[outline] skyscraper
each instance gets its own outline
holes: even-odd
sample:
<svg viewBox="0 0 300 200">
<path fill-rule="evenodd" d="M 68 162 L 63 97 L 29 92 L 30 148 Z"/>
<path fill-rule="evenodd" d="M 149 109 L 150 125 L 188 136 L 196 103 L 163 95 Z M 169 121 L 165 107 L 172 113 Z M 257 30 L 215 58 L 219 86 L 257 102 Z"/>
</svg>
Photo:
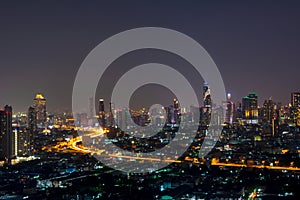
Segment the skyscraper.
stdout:
<svg viewBox="0 0 300 200">
<path fill-rule="evenodd" d="M 263 123 L 272 124 L 272 120 L 275 118 L 277 118 L 276 106 L 274 102 L 273 102 L 271 98 L 267 99 L 269 100 L 265 100 L 263 106 L 261 110 L 260 117 Z"/>
<path fill-rule="evenodd" d="M 42 94 L 41 93 L 37 93 L 34 99 L 33 105 L 36 115 L 36 120 L 37 128 L 45 128 L 46 126 L 47 117 L 46 106 L 46 100 Z"/>
<path fill-rule="evenodd" d="M 242 101 L 242 106 L 243 120 L 244 120 L 246 124 L 257 124 L 258 122 L 258 96 L 256 93 L 252 92 L 250 92 L 249 95 L 244 97 Z"/>
<path fill-rule="evenodd" d="M 203 88 L 203 97 L 204 105 L 200 110 L 200 122 L 201 126 L 208 126 L 210 123 L 211 118 L 212 104 L 211 96 L 210 91 L 209 85 L 206 83 L 204 83 Z"/>
<path fill-rule="evenodd" d="M 11 164 L 11 160 L 13 156 L 13 147 L 14 147 L 12 125 L 12 107 L 7 105 L 4 108 L 4 110 L 0 110 L 0 137 L 1 141 L 0 145 L 0 157 L 3 161 L 3 159 L 9 164 Z"/>
<path fill-rule="evenodd" d="M 104 99 L 99 99 L 99 123 L 102 128 L 104 128 L 106 126 L 105 119 Z"/>
<path fill-rule="evenodd" d="M 227 95 L 227 100 L 224 104 L 226 114 L 225 112 L 225 123 L 230 124 L 234 123 L 233 122 L 234 108 L 234 104 L 231 100 L 231 95 L 229 92 Z"/>
<path fill-rule="evenodd" d="M 300 125 L 300 93 L 299 93 L 293 92 L 295 93 L 291 93 L 291 104 L 290 113 L 290 117 L 292 121 L 295 125 Z"/>
<path fill-rule="evenodd" d="M 179 124 L 180 122 L 181 111 L 179 106 L 179 102 L 178 99 L 174 98 L 173 100 L 174 114 L 174 120 L 175 124 Z"/>
<path fill-rule="evenodd" d="M 25 128 L 20 127 L 19 124 L 15 125 L 13 123 L 13 131 L 15 134 L 15 143 L 17 144 L 15 148 L 16 152 L 17 152 L 16 155 L 19 156 L 32 156 L 33 154 L 33 139 L 31 133 Z"/>
<path fill-rule="evenodd" d="M 167 116 L 166 123 L 169 124 L 173 124 L 175 123 L 174 116 L 174 106 L 172 105 L 168 105 L 170 106 L 165 107 L 166 113 L 166 118 Z"/>
<path fill-rule="evenodd" d="M 101 112 L 105 112 L 104 107 L 104 99 L 99 99 L 99 114 Z"/>
<path fill-rule="evenodd" d="M 37 127 L 37 123 L 36 116 L 35 108 L 32 106 L 30 106 L 28 110 L 27 120 L 28 126 L 29 131 L 33 133 L 35 130 L 36 132 Z"/>
<path fill-rule="evenodd" d="M 291 93 L 291 103 L 292 107 L 297 108 L 295 107 L 300 107 L 300 93 L 294 92 L 295 93 Z"/>
<path fill-rule="evenodd" d="M 211 112 L 211 108 L 212 104 L 210 90 L 209 85 L 206 83 L 204 83 L 203 90 L 204 108 L 205 106 L 209 112 Z"/>
<path fill-rule="evenodd" d="M 113 104 L 111 101 L 109 104 L 109 111 L 107 119 L 108 123 L 109 128 L 110 127 L 114 127 L 115 125 L 114 117 L 113 112 Z"/>
<path fill-rule="evenodd" d="M 125 130 L 130 123 L 129 124 L 129 120 L 131 120 L 131 118 L 130 114 L 129 109 L 122 108 L 124 109 L 116 110 L 116 125 L 117 123 L 118 127 L 120 127 Z"/>
<path fill-rule="evenodd" d="M 89 100 L 88 109 L 89 109 L 88 113 L 88 117 L 89 119 L 93 119 L 95 115 L 94 108 L 94 101 L 93 97 L 90 97 Z"/>
</svg>

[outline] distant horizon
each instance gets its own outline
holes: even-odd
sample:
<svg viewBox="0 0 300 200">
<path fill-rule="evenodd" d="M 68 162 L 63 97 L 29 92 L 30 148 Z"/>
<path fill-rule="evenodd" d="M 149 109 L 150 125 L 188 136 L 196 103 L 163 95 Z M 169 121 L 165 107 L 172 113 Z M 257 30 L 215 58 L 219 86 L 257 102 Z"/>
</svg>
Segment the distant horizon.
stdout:
<svg viewBox="0 0 300 200">
<path fill-rule="evenodd" d="M 46 102 L 47 108 L 47 112 L 56 113 L 61 113 L 68 112 L 72 113 L 72 108 L 64 108 L 48 109 L 48 103 L 49 103 L 46 96 L 41 92 L 36 93 L 38 94 L 39 93 L 43 94 L 45 98 L 47 103 Z M 272 99 L 275 104 L 277 104 L 281 103 L 283 104 L 281 105 L 288 106 L 291 102 L 291 98 L 287 103 L 283 103 L 281 101 L 277 101 L 272 98 L 272 96 L 271 96 L 267 99 L 263 99 L 263 100 L 259 98 L 259 94 L 258 94 L 254 91 L 251 91 L 244 95 L 247 96 L 249 93 L 254 92 L 258 95 L 258 105 L 258 106 L 262 106 L 265 100 L 267 100 L 270 98 Z M 15 111 L 14 106 L 15 105 L 8 104 L 5 104 L 1 105 L 1 109 L 3 109 L 5 105 L 7 105 L 12 106 L 13 112 L 14 113 L 26 113 L 28 112 L 28 108 L 32 105 L 28 105 L 27 111 L 26 109 L 22 111 L 20 110 Z M 242 98 L 238 100 L 237 101 L 232 99 L 232 93 L 230 93 L 231 95 L 231 101 L 236 104 L 238 102 L 242 103 Z M 105 105 L 105 110 L 108 110 L 108 105 L 107 107 L 109 101 L 106 101 L 106 99 L 104 99 Z M 136 106 L 132 109 L 136 110 L 144 108 L 147 108 L 145 107 L 136 107 Z M 173 98 L 170 99 L 170 104 L 168 105 L 163 105 L 166 106 L 172 105 L 171 103 Z M 87 107 L 84 109 L 88 110 L 88 97 L 87 100 Z M 96 111 L 99 105 L 95 105 Z M 298 93 L 296 92 L 291 92 L 291 94 L 294 93 Z M 96 103 L 98 102 L 97 98 L 96 100 L 95 98 Z M 33 99 L 34 99 L 33 97 L 32 101 L 33 103 Z M 202 106 L 202 105 L 203 104 L 199 105 Z M 191 104 L 190 106 L 192 106 Z M 87 110 L 86 112 L 88 112 Z M 290 96 L 289 97 L 290 99 Z"/>
</svg>

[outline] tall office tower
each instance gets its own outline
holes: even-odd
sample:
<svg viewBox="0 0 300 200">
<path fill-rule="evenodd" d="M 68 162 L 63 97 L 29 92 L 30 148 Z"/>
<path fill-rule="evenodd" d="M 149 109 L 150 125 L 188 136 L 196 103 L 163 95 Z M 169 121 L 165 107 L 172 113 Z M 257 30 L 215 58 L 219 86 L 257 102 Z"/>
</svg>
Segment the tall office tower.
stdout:
<svg viewBox="0 0 300 200">
<path fill-rule="evenodd" d="M 20 145 L 19 147 L 20 141 L 19 143 L 20 139 L 19 141 L 20 133 L 20 127 L 18 123 L 18 122 L 13 119 L 12 124 L 12 144 L 13 142 L 12 149 L 12 154 L 13 156 L 17 156 L 19 155 L 18 152 L 20 149 Z"/>
<path fill-rule="evenodd" d="M 211 96 L 210 91 L 209 85 L 206 83 L 204 83 L 203 90 L 203 95 L 204 105 L 202 109 L 202 112 L 200 109 L 201 117 L 200 116 L 201 123 L 199 123 L 205 125 L 203 126 L 208 126 L 210 123 L 211 118 L 212 104 Z"/>
<path fill-rule="evenodd" d="M 179 124 L 180 122 L 181 111 L 179 106 L 179 102 L 178 99 L 174 98 L 173 100 L 174 116 L 174 120 L 175 124 Z"/>
<path fill-rule="evenodd" d="M 23 128 L 18 124 L 14 125 L 13 123 L 13 130 L 15 139 L 16 147 L 16 155 L 19 156 L 23 157 L 24 156 L 32 156 L 33 154 L 33 147 L 31 135 L 29 131 L 24 128 Z"/>
<path fill-rule="evenodd" d="M 34 149 L 34 137 L 35 133 L 37 130 L 37 121 L 35 108 L 32 106 L 30 106 L 28 110 L 27 119 L 27 129 L 26 131 L 28 135 L 27 138 L 29 146 L 28 148 L 29 150 L 29 155 L 33 155 Z"/>
<path fill-rule="evenodd" d="M 229 92 L 227 95 L 227 100 L 224 104 L 225 110 L 225 123 L 230 124 L 234 123 L 233 122 L 234 108 L 234 104 L 231 100 L 231 95 Z"/>
<path fill-rule="evenodd" d="M 300 125 L 300 93 L 297 93 L 295 92 L 291 94 L 291 103 L 290 114 L 290 118 L 295 125 Z"/>
<path fill-rule="evenodd" d="M 30 106 L 28 110 L 27 121 L 28 124 L 27 125 L 29 130 L 32 134 L 37 130 L 37 126 L 36 113 L 35 108 L 32 106 Z"/>
<path fill-rule="evenodd" d="M 106 127 L 106 126 L 105 119 L 106 121 L 105 116 L 104 101 L 104 99 L 99 99 L 99 123 L 102 128 Z"/>
<path fill-rule="evenodd" d="M 291 93 L 291 103 L 292 107 L 297 108 L 295 107 L 300 107 L 300 93 L 293 92 L 295 93 Z"/>
<path fill-rule="evenodd" d="M 110 101 L 109 106 L 108 121 L 107 119 L 108 123 L 109 128 L 110 127 L 114 127 L 115 125 L 115 123 L 113 113 L 113 107 L 112 109 L 113 105 Z"/>
<path fill-rule="evenodd" d="M 276 118 L 277 118 L 276 106 L 274 102 L 272 101 L 271 96 L 269 99 L 264 101 L 263 107 L 261 109 L 260 117 L 263 123 L 272 124 L 272 121 Z"/>
<path fill-rule="evenodd" d="M 11 162 L 13 155 L 13 151 L 14 145 L 13 140 L 12 121 L 12 107 L 7 105 L 6 105 L 3 110 L 0 111 L 0 136 L 1 142 L 0 151 L 0 155 L 1 159 L 5 159 L 5 161 L 9 164 L 11 164 Z"/>
<path fill-rule="evenodd" d="M 242 108 L 241 101 L 240 103 L 239 101 L 235 103 L 234 107 L 235 107 L 233 119 L 235 122 L 241 121 L 243 116 L 242 112 Z"/>
<path fill-rule="evenodd" d="M 105 112 L 104 101 L 104 99 L 99 99 L 99 113 L 104 112 Z"/>
<path fill-rule="evenodd" d="M 130 119 L 130 116 L 128 116 L 129 111 L 127 110 L 129 109 L 124 109 L 126 108 L 118 110 L 116 112 L 116 122 L 118 126 L 119 127 L 123 129 L 121 130 L 123 130 L 127 129 L 128 123 L 127 124 L 128 120 L 127 118 L 129 117 Z"/>
<path fill-rule="evenodd" d="M 88 117 L 89 119 L 93 119 L 95 115 L 94 106 L 94 101 L 93 97 L 90 97 L 88 103 Z"/>
<path fill-rule="evenodd" d="M 244 97 L 242 101 L 242 107 L 243 119 L 246 124 L 258 124 L 258 96 L 256 93 L 252 92 L 248 94 L 250 95 Z"/>
<path fill-rule="evenodd" d="M 37 128 L 45 128 L 46 126 L 47 117 L 46 106 L 46 100 L 42 94 L 41 93 L 37 93 L 34 99 L 33 106 L 35 110 L 36 114 L 36 118 Z"/>
<path fill-rule="evenodd" d="M 209 108 L 211 108 L 208 110 L 211 110 L 212 103 L 210 91 L 209 85 L 206 83 L 204 83 L 203 90 L 204 106 L 204 107 Z"/>
<path fill-rule="evenodd" d="M 167 117 L 166 122 L 168 124 L 173 124 L 175 123 L 174 116 L 174 109 L 173 105 L 168 105 L 170 106 L 165 107 L 166 113 L 166 119 Z"/>
</svg>

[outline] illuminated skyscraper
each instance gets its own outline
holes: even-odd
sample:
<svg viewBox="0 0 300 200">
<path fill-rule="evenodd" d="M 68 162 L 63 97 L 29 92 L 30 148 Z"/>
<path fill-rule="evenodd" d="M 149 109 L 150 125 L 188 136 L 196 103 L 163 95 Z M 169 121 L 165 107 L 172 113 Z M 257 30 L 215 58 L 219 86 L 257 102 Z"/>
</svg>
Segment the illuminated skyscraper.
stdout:
<svg viewBox="0 0 300 200">
<path fill-rule="evenodd" d="M 243 120 L 244 120 L 246 124 L 257 124 L 258 122 L 258 96 L 256 93 L 252 92 L 248 94 L 250 95 L 244 97 L 242 101 L 242 106 Z"/>
<path fill-rule="evenodd" d="M 227 100 L 224 104 L 226 114 L 225 112 L 225 123 L 230 124 L 234 123 L 233 122 L 234 108 L 234 104 L 231 100 L 231 95 L 229 92 L 227 95 Z"/>
<path fill-rule="evenodd" d="M 4 158 L 5 160 L 8 164 L 11 164 L 11 160 L 13 156 L 13 149 L 14 147 L 12 125 L 12 107 L 7 105 L 4 108 L 4 110 L 0 110 L 0 138 L 1 142 L 0 147 L 0 157 L 3 161 Z"/>
<path fill-rule="evenodd" d="M 235 110 L 234 109 L 234 114 L 233 118 L 235 122 L 240 121 L 241 121 L 243 117 L 242 110 L 242 105 L 240 101 L 238 101 L 234 104 Z"/>
<path fill-rule="evenodd" d="M 105 109 L 104 104 L 104 99 L 99 99 L 99 114 L 101 112 L 105 112 L 105 110 L 104 107 Z"/>
<path fill-rule="evenodd" d="M 300 93 L 297 93 L 295 92 L 291 94 L 291 100 L 290 117 L 291 119 L 294 124 L 299 126 L 300 124 Z"/>
<path fill-rule="evenodd" d="M 114 104 L 110 102 L 109 105 L 109 111 L 107 119 L 109 120 L 107 120 L 108 122 L 108 126 L 110 127 L 114 127 L 115 125 L 114 117 L 113 112 L 113 110 Z"/>
<path fill-rule="evenodd" d="M 29 151 L 27 152 L 31 152 L 28 154 L 31 155 L 33 154 L 34 146 L 34 137 L 35 133 L 37 130 L 37 121 L 35 108 L 32 106 L 30 106 L 28 110 L 27 119 L 27 128 L 28 140 L 29 148 L 28 146 Z"/>
<path fill-rule="evenodd" d="M 261 110 L 260 117 L 263 123 L 272 124 L 272 120 L 276 118 L 277 118 L 276 107 L 275 103 L 273 102 L 271 98 L 267 99 L 269 100 L 265 100 L 263 106 Z"/>
<path fill-rule="evenodd" d="M 118 127 L 125 128 L 125 130 L 130 123 L 131 118 L 129 110 L 124 108 L 125 109 L 116 110 L 115 114 L 116 116 L 116 122 L 118 126 Z"/>
<path fill-rule="evenodd" d="M 36 112 L 34 107 L 32 106 L 30 106 L 28 110 L 28 116 L 27 114 L 28 120 L 27 118 L 28 128 L 29 130 L 32 134 L 35 130 L 36 132 L 37 127 Z"/>
<path fill-rule="evenodd" d="M 173 124 L 175 123 L 174 116 L 174 106 L 172 105 L 168 105 L 170 106 L 165 107 L 166 113 L 166 118 L 167 116 L 166 123 L 169 124 Z"/>
<path fill-rule="evenodd" d="M 292 107 L 297 108 L 295 107 L 300 107 L 300 93 L 293 92 L 295 93 L 291 93 L 291 103 Z"/>
<path fill-rule="evenodd" d="M 212 104 L 210 90 L 209 85 L 206 83 L 204 83 L 203 90 L 204 106 L 205 107 L 207 108 L 208 112 L 211 112 L 211 108 Z"/>
<path fill-rule="evenodd" d="M 174 120 L 175 124 L 179 124 L 180 122 L 181 111 L 180 110 L 179 103 L 178 99 L 174 98 L 173 100 L 174 114 Z"/>
<path fill-rule="evenodd" d="M 102 128 L 106 126 L 105 119 L 105 114 L 104 103 L 104 99 L 99 99 L 99 123 Z"/>
<path fill-rule="evenodd" d="M 210 90 L 209 85 L 206 83 L 204 83 L 203 90 L 203 97 L 204 105 L 200 110 L 200 122 L 201 126 L 208 126 L 210 123 L 211 118 L 212 104 Z"/>
<path fill-rule="evenodd" d="M 15 140 L 15 155 L 20 156 L 32 156 L 33 154 L 33 140 L 32 136 L 30 132 L 24 128 L 23 128 L 18 124 L 13 124 L 13 129 Z"/>
<path fill-rule="evenodd" d="M 37 93 L 34 99 L 33 106 L 35 110 L 36 116 L 36 120 L 37 128 L 45 128 L 46 126 L 47 117 L 46 106 L 46 100 L 42 94 L 41 93 Z"/>
</svg>

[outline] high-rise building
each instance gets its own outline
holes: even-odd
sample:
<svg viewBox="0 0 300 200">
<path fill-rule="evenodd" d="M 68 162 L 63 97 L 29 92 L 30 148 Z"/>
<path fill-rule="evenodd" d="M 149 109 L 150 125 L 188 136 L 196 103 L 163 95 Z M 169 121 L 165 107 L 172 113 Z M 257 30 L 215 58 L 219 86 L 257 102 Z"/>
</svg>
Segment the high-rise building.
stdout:
<svg viewBox="0 0 300 200">
<path fill-rule="evenodd" d="M 129 110 L 124 108 L 124 109 L 117 110 L 115 111 L 116 119 L 116 123 L 118 127 L 122 128 L 122 130 L 123 130 L 127 129 L 128 123 L 129 125 L 128 120 L 128 116 L 130 119 L 130 115 Z"/>
<path fill-rule="evenodd" d="M 0 157 L 3 161 L 3 159 L 9 164 L 11 164 L 11 161 L 13 157 L 13 149 L 14 147 L 12 125 L 12 107 L 7 105 L 4 108 L 4 110 L 0 110 L 0 141 L 1 139 L 0 148 Z"/>
<path fill-rule="evenodd" d="M 105 109 L 104 104 L 104 99 L 99 99 L 99 114 L 101 112 L 105 112 L 104 107 Z"/>
<path fill-rule="evenodd" d="M 204 83 L 203 90 L 203 97 L 204 105 L 200 110 L 200 125 L 206 127 L 204 126 L 208 126 L 210 124 L 212 108 L 212 103 L 210 91 L 209 85 L 206 83 Z"/>
<path fill-rule="evenodd" d="M 106 119 L 105 114 L 104 99 L 99 99 L 99 110 L 98 108 L 99 112 L 99 123 L 102 128 L 106 127 L 106 121 L 105 123 Z"/>
<path fill-rule="evenodd" d="M 18 122 L 13 119 L 12 120 L 12 145 L 13 143 L 12 148 L 12 156 L 18 156 L 19 144 L 19 138 L 20 128 Z"/>
<path fill-rule="evenodd" d="M 241 122 L 243 117 L 242 110 L 242 105 L 240 101 L 238 101 L 234 104 L 235 110 L 234 109 L 234 114 L 233 118 L 234 122 L 239 122 L 239 121 Z"/>
<path fill-rule="evenodd" d="M 23 157 L 24 156 L 32 156 L 33 154 L 33 138 L 30 132 L 24 128 L 18 125 L 13 125 L 13 129 L 15 140 L 16 141 L 14 141 L 16 145 L 15 146 L 16 155 L 19 156 Z"/>
<path fill-rule="evenodd" d="M 256 93 L 252 92 L 248 94 L 250 95 L 244 97 L 242 101 L 242 107 L 243 119 L 246 124 L 258 124 L 258 96 Z"/>
<path fill-rule="evenodd" d="M 211 112 L 212 101 L 211 98 L 210 89 L 208 84 L 206 83 L 204 83 L 203 90 L 203 91 L 204 107 L 208 108 L 208 111 Z"/>
<path fill-rule="evenodd" d="M 93 119 L 95 115 L 94 108 L 94 101 L 93 97 L 90 97 L 89 100 L 88 109 L 89 109 L 88 113 L 88 117 L 89 119 Z"/>
<path fill-rule="evenodd" d="M 275 106 L 275 104 L 271 98 L 271 97 L 267 100 L 265 100 L 263 105 L 261 109 L 260 116 L 262 122 L 265 123 L 270 124 L 274 123 L 272 121 L 276 118 L 277 118 L 276 104 Z"/>
<path fill-rule="evenodd" d="M 291 99 L 290 116 L 291 122 L 294 123 L 294 124 L 299 126 L 300 124 L 300 93 L 293 92 L 295 93 L 291 93 Z"/>
<path fill-rule="evenodd" d="M 225 112 L 225 123 L 230 124 L 234 123 L 233 122 L 234 108 L 234 104 L 231 100 L 231 95 L 229 92 L 227 95 L 227 100 L 228 101 L 224 102 Z"/>
<path fill-rule="evenodd" d="M 291 93 L 291 103 L 292 107 L 296 108 L 300 107 L 300 93 L 294 92 L 295 93 Z"/>
<path fill-rule="evenodd" d="M 41 93 L 37 93 L 34 99 L 33 105 L 36 115 L 36 120 L 37 128 L 45 128 L 46 126 L 47 117 L 46 106 L 46 100 L 42 94 Z"/>
<path fill-rule="evenodd" d="M 28 110 L 27 120 L 28 126 L 28 128 L 31 133 L 35 132 L 37 128 L 37 124 L 36 113 L 35 108 L 32 106 L 30 106 Z"/>
<path fill-rule="evenodd" d="M 166 122 L 168 124 L 173 124 L 175 123 L 174 114 L 174 106 L 172 105 L 167 106 L 165 107 L 166 113 L 166 119 L 167 117 Z"/>
<path fill-rule="evenodd" d="M 115 127 L 115 122 L 114 118 L 113 111 L 114 104 L 111 102 L 109 104 L 109 111 L 107 119 L 108 123 L 108 126 L 111 127 Z"/>
<path fill-rule="evenodd" d="M 179 124 L 180 122 L 181 111 L 179 106 L 179 102 L 178 99 L 174 98 L 173 100 L 174 114 L 174 120 L 175 124 Z"/>
<path fill-rule="evenodd" d="M 14 150 L 14 155 L 23 157 L 25 156 L 29 156 L 33 155 L 33 138 L 28 125 L 28 114 L 20 113 L 16 114 L 18 115 L 13 115 L 12 118 L 12 125 L 14 142 L 15 146 L 13 152 Z"/>
<path fill-rule="evenodd" d="M 27 119 L 27 131 L 26 129 L 27 134 L 26 136 L 27 142 L 29 146 L 28 147 L 28 155 L 33 155 L 34 149 L 34 136 L 37 130 L 37 121 L 35 108 L 32 106 L 30 106 L 28 110 Z"/>
</svg>

